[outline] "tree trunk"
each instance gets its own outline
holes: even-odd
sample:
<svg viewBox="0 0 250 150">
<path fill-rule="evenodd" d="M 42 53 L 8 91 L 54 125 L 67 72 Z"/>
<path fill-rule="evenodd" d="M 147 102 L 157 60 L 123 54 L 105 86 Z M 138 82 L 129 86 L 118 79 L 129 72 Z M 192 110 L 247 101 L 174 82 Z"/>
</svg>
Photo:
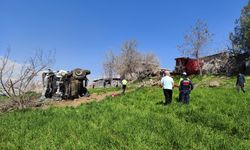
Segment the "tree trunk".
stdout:
<svg viewBox="0 0 250 150">
<path fill-rule="evenodd" d="M 202 72 L 202 68 L 200 64 L 200 58 L 197 58 L 198 67 L 199 71 L 199 75 L 202 76 L 203 75 Z"/>
<path fill-rule="evenodd" d="M 199 55 L 200 49 L 200 45 L 199 48 L 196 49 L 196 53 L 195 56 L 197 60 L 198 69 L 199 71 L 199 75 L 202 76 L 202 69 L 200 63 L 200 53 Z"/>
</svg>

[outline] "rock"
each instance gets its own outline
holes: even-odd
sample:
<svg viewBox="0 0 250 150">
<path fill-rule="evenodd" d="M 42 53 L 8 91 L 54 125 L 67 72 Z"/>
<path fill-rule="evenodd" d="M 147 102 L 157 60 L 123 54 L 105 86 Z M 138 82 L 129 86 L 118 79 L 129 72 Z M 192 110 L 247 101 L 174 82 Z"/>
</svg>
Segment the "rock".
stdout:
<svg viewBox="0 0 250 150">
<path fill-rule="evenodd" d="M 219 87 L 220 85 L 221 84 L 217 81 L 212 81 L 209 83 L 209 87 Z"/>
<path fill-rule="evenodd" d="M 160 85 L 160 81 L 159 80 L 155 80 L 151 79 L 149 80 L 140 82 L 138 85 L 139 88 L 144 87 L 149 87 L 156 86 Z"/>
</svg>

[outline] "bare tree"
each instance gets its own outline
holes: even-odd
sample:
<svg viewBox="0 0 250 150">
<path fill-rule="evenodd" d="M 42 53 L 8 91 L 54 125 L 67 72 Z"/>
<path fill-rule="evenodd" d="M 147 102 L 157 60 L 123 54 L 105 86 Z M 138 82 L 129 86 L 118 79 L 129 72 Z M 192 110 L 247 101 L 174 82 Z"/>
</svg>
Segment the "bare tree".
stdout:
<svg viewBox="0 0 250 150">
<path fill-rule="evenodd" d="M 8 49 L 6 55 L 0 58 L 0 89 L 2 93 L 9 97 L 15 98 L 16 101 L 19 97 L 20 103 L 21 106 L 23 102 L 22 95 L 24 95 L 28 90 L 29 86 L 33 84 L 34 78 L 43 70 L 48 68 L 54 62 L 54 58 L 52 52 L 46 54 L 41 50 L 37 50 L 34 56 L 30 57 L 24 64 L 19 64 L 14 62 L 10 60 L 10 49 Z"/>
<path fill-rule="evenodd" d="M 143 70 L 150 70 L 154 71 L 156 68 L 157 70 L 160 64 L 159 60 L 156 56 L 155 54 L 151 53 L 150 54 L 146 54 L 144 57 L 144 63 L 145 69 Z"/>
<path fill-rule="evenodd" d="M 119 73 L 122 77 L 130 76 L 130 78 L 135 78 L 134 72 L 135 73 L 136 73 L 139 66 L 139 64 L 141 60 L 141 55 L 137 50 L 137 42 L 135 40 L 131 40 L 126 42 L 125 42 L 121 50 L 122 52 L 120 57 L 118 57 L 117 65 L 118 63 L 117 69 Z"/>
<path fill-rule="evenodd" d="M 142 55 L 142 60 L 140 64 L 140 67 L 136 70 L 139 70 L 138 77 L 140 79 L 144 79 L 144 78 L 152 75 L 157 73 L 159 69 L 160 63 L 159 64 L 159 59 L 154 55 L 156 54 L 152 54 L 152 53 L 150 54 L 146 54 Z"/>
<path fill-rule="evenodd" d="M 109 78 L 111 81 L 112 79 L 116 73 L 116 67 L 115 69 L 116 65 L 116 57 L 113 52 L 112 49 L 110 52 L 109 50 L 106 54 L 106 57 L 104 63 L 103 61 L 103 66 L 105 74 L 105 76 Z"/>
<path fill-rule="evenodd" d="M 119 55 L 115 56 L 112 51 L 110 51 L 106 54 L 106 58 L 103 64 L 104 72 L 105 70 L 105 75 L 110 78 L 111 78 L 115 75 L 120 75 L 121 78 L 126 78 L 130 80 L 143 79 L 146 77 L 150 76 L 157 72 L 159 69 L 159 63 L 160 65 L 158 58 L 153 54 L 146 54 L 140 53 L 137 49 L 137 43 L 135 40 L 131 40 L 124 43 L 121 49 L 121 53 Z"/>
<path fill-rule="evenodd" d="M 15 94 L 14 90 L 15 89 L 11 88 L 10 82 L 13 75 L 15 65 L 13 62 L 11 65 L 9 58 L 10 52 L 10 48 L 8 48 L 6 54 L 2 57 L 0 59 L 0 88 L 1 92 L 9 97 L 11 96 L 11 94 L 10 90 L 13 90 L 14 95 Z"/>
<path fill-rule="evenodd" d="M 207 24 L 203 21 L 201 20 L 197 20 L 196 24 L 192 27 L 190 31 L 185 35 L 184 36 L 184 42 L 182 45 L 178 46 L 178 48 L 184 56 L 193 56 L 197 59 L 200 75 L 202 75 L 202 67 L 200 62 L 200 58 L 201 56 L 205 51 L 209 43 L 210 42 L 211 42 L 213 34 L 209 32 Z"/>
<path fill-rule="evenodd" d="M 115 56 L 112 51 L 111 51 L 106 54 L 106 58 L 103 64 L 104 72 L 105 70 L 105 75 L 109 77 L 110 78 L 114 76 L 115 74 L 120 75 L 121 78 L 126 78 L 132 80 L 145 77 L 153 74 L 153 72 L 157 72 L 159 68 L 159 61 L 157 57 L 153 54 L 144 54 L 140 53 L 137 49 L 137 44 L 136 40 L 131 40 L 124 43 L 121 49 L 121 53 L 119 55 Z"/>
</svg>

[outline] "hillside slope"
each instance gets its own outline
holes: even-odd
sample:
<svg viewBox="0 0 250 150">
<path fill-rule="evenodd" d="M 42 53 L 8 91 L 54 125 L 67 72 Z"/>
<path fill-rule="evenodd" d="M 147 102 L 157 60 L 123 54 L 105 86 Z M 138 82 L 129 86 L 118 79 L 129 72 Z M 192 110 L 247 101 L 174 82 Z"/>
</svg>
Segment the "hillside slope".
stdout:
<svg viewBox="0 0 250 150">
<path fill-rule="evenodd" d="M 220 82 L 227 83 L 217 88 L 210 88 L 205 86 L 208 80 L 195 78 L 194 81 L 196 84 L 201 83 L 191 94 L 191 101 L 190 105 L 183 105 L 176 102 L 176 100 L 169 106 L 162 105 L 163 96 L 161 88 L 141 88 L 134 91 L 118 97 L 109 97 L 105 100 L 101 102 L 95 102 L 75 108 L 71 107 L 61 108 L 51 108 L 43 110 L 31 110 L 17 111 L 6 114 L 0 116 L 0 149 L 101 149 L 198 149 L 250 149 L 250 94 L 237 93 L 233 87 L 234 83 L 234 79 L 221 78 Z M 176 89 L 173 94 L 175 99 L 179 96 Z M 250 90 L 250 86 L 247 85 L 248 92 Z M 213 77 L 210 81 L 218 78 Z"/>
</svg>

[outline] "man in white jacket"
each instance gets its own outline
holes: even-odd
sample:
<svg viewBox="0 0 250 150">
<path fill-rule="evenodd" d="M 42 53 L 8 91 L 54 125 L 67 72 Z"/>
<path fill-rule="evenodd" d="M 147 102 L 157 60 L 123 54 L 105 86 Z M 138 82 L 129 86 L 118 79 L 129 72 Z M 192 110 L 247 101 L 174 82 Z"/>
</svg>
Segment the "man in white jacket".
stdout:
<svg viewBox="0 0 250 150">
<path fill-rule="evenodd" d="M 169 71 L 164 71 L 164 76 L 161 80 L 161 86 L 163 87 L 163 91 L 165 98 L 165 102 L 164 104 L 166 105 L 171 103 L 172 102 L 172 98 L 174 83 L 174 81 L 172 77 L 170 77 L 170 75 Z"/>
</svg>

